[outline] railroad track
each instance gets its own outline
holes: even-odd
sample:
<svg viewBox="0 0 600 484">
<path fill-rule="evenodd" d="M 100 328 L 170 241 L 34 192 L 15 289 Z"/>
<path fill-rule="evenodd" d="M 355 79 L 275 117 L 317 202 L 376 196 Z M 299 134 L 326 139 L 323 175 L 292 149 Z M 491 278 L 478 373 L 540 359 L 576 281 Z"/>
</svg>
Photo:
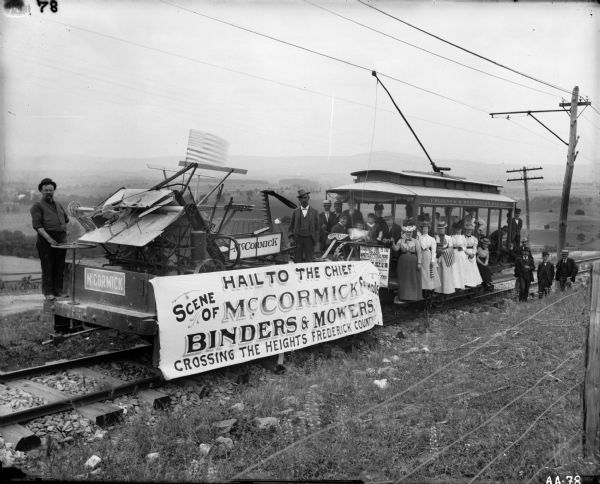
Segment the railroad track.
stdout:
<svg viewBox="0 0 600 484">
<path fill-rule="evenodd" d="M 16 450 L 29 450 L 41 444 L 39 437 L 21 424 L 37 418 L 55 413 L 73 410 L 102 427 L 115 423 L 122 416 L 123 408 L 105 401 L 124 395 L 136 393 L 141 400 L 154 408 L 165 408 L 170 402 L 170 396 L 153 389 L 165 382 L 158 370 L 145 366 L 150 375 L 126 381 L 99 372 L 89 367 L 109 361 L 126 361 L 134 365 L 144 366 L 131 360 L 142 355 L 151 354 L 152 345 L 146 344 L 124 350 L 109 352 L 102 352 L 94 355 L 76 359 L 51 362 L 44 365 L 7 372 L 0 372 L 0 393 L 15 389 L 28 393 L 47 403 L 15 411 L 0 404 L 0 433 L 6 441 L 13 442 Z M 68 370 L 99 382 L 93 391 L 69 394 L 38 382 L 31 378 Z M 506 276 L 495 281 L 495 290 L 490 292 L 462 291 L 455 296 L 444 300 L 442 311 L 472 302 L 482 302 L 514 291 L 514 278 Z M 422 302 L 415 304 L 386 304 L 383 308 L 384 324 L 395 324 L 400 314 L 407 315 L 423 308 Z M 583 274 L 590 271 L 592 263 L 600 257 L 578 260 L 580 268 L 579 274 Z M 329 343 L 336 344 L 337 340 Z"/>
<path fill-rule="evenodd" d="M 144 366 L 132 359 L 152 352 L 152 345 L 140 345 L 129 349 L 110 352 L 102 352 L 91 356 L 69 360 L 61 360 L 43 365 L 7 372 L 0 372 L 0 393 L 13 392 L 17 391 L 26 393 L 45 403 L 31 407 L 14 411 L 7 405 L 0 405 L 0 432 L 4 440 L 15 443 L 15 450 L 29 450 L 41 444 L 40 438 L 22 424 L 34 419 L 56 413 L 72 410 L 102 427 L 113 424 L 121 417 L 124 409 L 113 404 L 102 402 L 123 395 L 135 393 L 142 402 L 155 408 L 163 408 L 169 403 L 170 397 L 153 389 L 164 381 L 158 371 L 147 367 L 146 376 L 125 381 L 96 370 L 92 366 L 106 362 L 126 362 L 131 365 Z M 39 377 L 67 370 L 96 383 L 92 390 L 71 394 L 41 382 Z"/>
</svg>

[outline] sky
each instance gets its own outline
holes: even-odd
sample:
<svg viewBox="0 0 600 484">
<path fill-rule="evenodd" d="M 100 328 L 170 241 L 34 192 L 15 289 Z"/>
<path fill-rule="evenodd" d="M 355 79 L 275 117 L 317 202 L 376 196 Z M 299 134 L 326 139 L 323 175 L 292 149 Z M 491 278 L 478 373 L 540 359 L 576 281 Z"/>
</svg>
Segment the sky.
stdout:
<svg viewBox="0 0 600 484">
<path fill-rule="evenodd" d="M 591 174 L 598 177 L 600 116 L 600 8 L 596 3 L 489 2 L 412 2 L 381 0 L 370 3 L 391 15 L 506 66 L 546 82 L 561 89 L 536 82 L 453 47 L 353 0 L 216 1 L 158 0 L 85 2 L 76 0 L 58 0 L 58 12 L 41 11 L 35 1 L 29 0 L 30 15 L 12 17 L 5 13 L 0 20 L 2 75 L 0 125 L 6 164 L 27 156 L 85 156 L 125 157 L 184 156 L 190 127 L 209 132 L 228 140 L 230 154 L 272 157 L 297 156 L 341 156 L 380 151 L 398 152 L 423 157 L 423 170 L 429 166 L 421 149 L 370 70 L 376 71 L 434 160 L 452 159 L 539 166 L 564 165 L 568 148 L 533 119 L 522 114 L 491 119 L 490 112 L 556 109 L 576 85 L 598 111 L 588 107 L 578 119 L 578 164 L 590 166 Z M 538 118 L 564 140 L 569 140 L 569 115 L 560 112 L 539 114 Z"/>
</svg>

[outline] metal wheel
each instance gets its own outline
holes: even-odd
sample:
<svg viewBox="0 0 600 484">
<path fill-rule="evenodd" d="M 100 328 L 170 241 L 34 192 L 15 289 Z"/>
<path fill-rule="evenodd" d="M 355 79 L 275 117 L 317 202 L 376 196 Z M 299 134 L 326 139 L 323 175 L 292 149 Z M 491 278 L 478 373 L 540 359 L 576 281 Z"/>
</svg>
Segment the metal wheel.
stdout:
<svg viewBox="0 0 600 484">
<path fill-rule="evenodd" d="M 210 258 L 207 258 L 198 266 L 197 271 L 199 273 L 207 273 L 221 271 L 225 270 L 225 267 L 221 261 Z"/>
<path fill-rule="evenodd" d="M 207 242 L 207 250 L 210 256 L 221 263 L 225 269 L 230 269 L 236 266 L 240 259 L 240 249 L 239 244 L 235 238 L 223 235 L 209 235 Z"/>
</svg>

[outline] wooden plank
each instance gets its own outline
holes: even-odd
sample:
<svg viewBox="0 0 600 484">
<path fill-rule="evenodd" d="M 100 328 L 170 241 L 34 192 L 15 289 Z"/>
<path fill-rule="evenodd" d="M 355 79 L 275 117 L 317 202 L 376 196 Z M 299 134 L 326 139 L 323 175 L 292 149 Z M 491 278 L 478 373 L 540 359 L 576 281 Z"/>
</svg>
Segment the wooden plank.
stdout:
<svg viewBox="0 0 600 484">
<path fill-rule="evenodd" d="M 45 400 L 49 403 L 55 403 L 61 401 L 69 400 L 71 396 L 53 388 L 30 380 L 21 379 L 10 381 L 5 383 L 6 386 L 10 388 L 18 388 L 37 397 Z"/>
<path fill-rule="evenodd" d="M 600 462 L 600 262 L 595 262 L 593 266 L 590 281 L 590 321 L 587 335 L 586 348 L 583 408 L 583 448 L 584 458 Z"/>
<path fill-rule="evenodd" d="M 164 409 L 168 407 L 170 403 L 170 395 L 151 389 L 147 389 L 138 392 L 138 396 L 141 401 L 146 403 L 150 405 L 155 409 Z"/>
<path fill-rule="evenodd" d="M 109 426 L 117 422 L 121 417 L 123 413 L 123 409 L 122 408 L 112 404 L 98 402 L 94 403 L 75 407 L 76 411 L 83 416 L 93 421 L 101 427 Z"/>
<path fill-rule="evenodd" d="M 220 165 L 215 165 L 203 163 L 191 162 L 183 161 L 179 161 L 179 166 L 186 167 L 194 165 L 198 168 L 209 170 L 226 172 L 230 172 L 238 174 L 247 174 L 247 170 L 245 169 L 234 168 Z"/>
<path fill-rule="evenodd" d="M 111 386 L 121 386 L 128 382 L 121 380 L 92 369 L 84 367 L 78 367 L 71 370 L 83 376 L 95 379 L 105 383 Z"/>
<path fill-rule="evenodd" d="M 41 441 L 40 438 L 27 428 L 18 424 L 10 424 L 12 425 L 0 426 L 0 433 L 5 441 L 13 443 L 15 446 L 15 450 L 20 451 L 28 451 L 41 445 Z"/>
</svg>

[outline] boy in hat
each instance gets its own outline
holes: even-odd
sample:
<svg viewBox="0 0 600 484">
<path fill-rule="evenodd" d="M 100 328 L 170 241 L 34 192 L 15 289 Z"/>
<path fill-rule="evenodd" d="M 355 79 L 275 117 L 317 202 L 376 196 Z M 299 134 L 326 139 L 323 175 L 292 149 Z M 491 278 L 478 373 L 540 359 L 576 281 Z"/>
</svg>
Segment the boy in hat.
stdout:
<svg viewBox="0 0 600 484">
<path fill-rule="evenodd" d="M 550 292 L 553 283 L 555 270 L 554 266 L 549 260 L 549 255 L 548 251 L 542 251 L 542 261 L 538 266 L 537 270 L 538 288 L 538 297 L 541 299 Z"/>
<path fill-rule="evenodd" d="M 323 201 L 323 212 L 319 213 L 320 242 L 321 250 L 325 251 L 327 247 L 327 236 L 331 233 L 332 227 L 336 225 L 337 221 L 337 217 L 331 210 L 332 205 L 330 200 L 327 199 Z"/>
<path fill-rule="evenodd" d="M 570 287 L 573 282 L 575 282 L 575 278 L 578 272 L 578 267 L 574 260 L 568 257 L 570 251 L 566 250 L 562 250 L 560 259 L 556 265 L 555 278 L 559 283 L 560 290 L 564 291 L 567 286 Z"/>
<path fill-rule="evenodd" d="M 42 198 L 31 207 L 32 226 L 37 233 L 37 247 L 42 269 L 42 292 L 47 300 L 53 300 L 57 297 L 61 296 L 63 284 L 66 250 L 53 248 L 54 245 L 66 242 L 67 236 L 66 224 L 70 222 L 68 216 L 63 206 L 53 199 L 57 184 L 49 178 L 45 178 L 37 185 Z"/>
<path fill-rule="evenodd" d="M 477 247 L 477 251 L 476 260 L 478 269 L 483 282 L 484 289 L 487 291 L 493 291 L 494 287 L 492 283 L 492 279 L 491 272 L 489 266 L 489 248 L 490 242 L 488 238 L 484 238 L 480 241 L 480 245 Z"/>
<path fill-rule="evenodd" d="M 533 258 L 528 247 L 522 247 L 521 255 L 515 260 L 514 275 L 517 278 L 516 285 L 519 297 L 519 301 L 527 301 L 529 294 L 530 283 L 534 281 L 533 271 L 535 267 Z"/>
<path fill-rule="evenodd" d="M 319 237 L 319 216 L 318 211 L 308 205 L 309 199 L 309 192 L 304 189 L 299 189 L 297 198 L 300 202 L 300 206 L 295 209 L 292 213 L 289 229 L 289 237 L 296 243 L 294 260 L 296 263 L 303 262 L 312 262 L 314 257 L 314 247 L 318 241 Z"/>
</svg>

